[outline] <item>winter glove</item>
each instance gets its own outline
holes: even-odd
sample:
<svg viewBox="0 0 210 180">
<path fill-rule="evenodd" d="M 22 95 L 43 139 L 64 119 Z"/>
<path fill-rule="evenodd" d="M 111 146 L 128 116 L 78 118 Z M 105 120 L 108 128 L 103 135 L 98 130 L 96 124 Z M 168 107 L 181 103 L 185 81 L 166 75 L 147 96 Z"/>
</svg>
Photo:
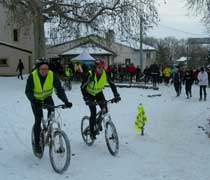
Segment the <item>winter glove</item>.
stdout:
<svg viewBox="0 0 210 180">
<path fill-rule="evenodd" d="M 70 108 L 74 105 L 70 102 L 66 102 L 65 104 L 67 108 Z"/>
<path fill-rule="evenodd" d="M 32 104 L 36 106 L 42 106 L 43 105 L 43 101 L 37 100 L 35 99 L 31 101 Z"/>
<path fill-rule="evenodd" d="M 121 99 L 120 95 L 118 93 L 114 95 L 114 102 L 116 103 L 120 101 Z"/>
<path fill-rule="evenodd" d="M 89 105 L 89 101 L 90 101 L 88 97 L 84 96 L 83 98 L 85 102 L 86 105 Z"/>
</svg>

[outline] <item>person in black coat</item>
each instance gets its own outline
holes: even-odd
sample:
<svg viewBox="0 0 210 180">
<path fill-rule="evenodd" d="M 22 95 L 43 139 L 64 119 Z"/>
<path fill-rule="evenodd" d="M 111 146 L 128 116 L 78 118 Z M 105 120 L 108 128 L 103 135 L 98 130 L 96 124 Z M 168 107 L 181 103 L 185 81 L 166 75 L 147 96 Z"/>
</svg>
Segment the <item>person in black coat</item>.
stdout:
<svg viewBox="0 0 210 180">
<path fill-rule="evenodd" d="M 64 102 L 66 106 L 70 108 L 72 105 L 72 103 L 68 101 L 67 97 L 64 90 L 61 85 L 61 83 L 57 76 L 51 71 L 49 70 L 49 66 L 47 61 L 43 59 L 41 59 L 36 65 L 36 66 L 32 73 L 28 77 L 26 86 L 25 93 L 31 104 L 32 110 L 35 118 L 34 131 L 35 141 L 35 145 L 37 156 L 39 156 L 42 152 L 42 150 L 40 144 L 41 121 L 41 120 L 43 116 L 42 107 L 43 103 L 54 106 L 53 98 L 52 100 L 53 86 L 56 90 L 56 93 L 59 98 L 60 99 Z M 48 94 L 44 96 L 44 93 L 46 93 L 45 85 L 47 82 L 47 77 L 50 72 L 53 77 L 53 79 L 51 79 L 52 84 L 52 88 L 49 94 Z M 37 87 L 39 87 L 39 83 L 40 83 L 42 90 L 42 92 L 36 92 Z M 50 117 L 51 111 L 52 110 L 48 110 L 48 117 Z M 37 82 L 35 79 L 35 75 L 39 79 Z M 41 93 L 41 98 L 36 96 L 40 96 Z"/>
<path fill-rule="evenodd" d="M 138 65 L 135 72 L 136 76 L 136 82 L 139 82 L 140 80 L 141 74 L 141 70 L 139 66 Z"/>
<path fill-rule="evenodd" d="M 159 73 L 160 74 L 158 65 L 155 63 L 151 65 L 150 68 L 152 79 L 153 85 L 155 88 L 158 80 Z"/>
<path fill-rule="evenodd" d="M 18 80 L 19 78 L 20 76 L 23 81 L 23 79 L 22 72 L 24 68 L 24 66 L 20 58 L 19 61 L 18 65 L 16 69 L 16 73 L 18 70 Z"/>
<path fill-rule="evenodd" d="M 189 97 L 192 97 L 192 90 L 191 92 L 193 81 L 193 72 L 188 69 L 185 71 L 184 77 L 185 87 L 187 97 L 189 100 Z"/>
<path fill-rule="evenodd" d="M 144 81 L 146 85 L 147 84 L 149 80 L 150 75 L 150 71 L 148 67 L 146 65 L 146 67 L 143 72 L 144 77 Z"/>
<path fill-rule="evenodd" d="M 177 93 L 177 97 L 180 96 L 181 92 L 181 81 L 182 83 L 181 75 L 179 71 L 179 67 L 176 67 L 176 71 L 173 76 L 173 81 L 176 93 Z"/>
</svg>

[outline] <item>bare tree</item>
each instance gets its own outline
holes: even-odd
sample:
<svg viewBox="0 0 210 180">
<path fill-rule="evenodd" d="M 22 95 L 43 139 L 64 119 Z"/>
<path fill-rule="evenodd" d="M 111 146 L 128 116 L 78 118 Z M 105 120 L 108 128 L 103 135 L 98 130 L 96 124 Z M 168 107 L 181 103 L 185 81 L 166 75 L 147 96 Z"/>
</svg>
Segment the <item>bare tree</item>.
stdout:
<svg viewBox="0 0 210 180">
<path fill-rule="evenodd" d="M 16 20 L 21 20 L 17 22 L 23 22 L 23 15 L 25 21 L 33 23 L 33 28 L 35 43 L 35 58 L 37 58 L 45 55 L 45 36 L 44 23 L 46 22 L 55 24 L 55 28 L 54 30 L 60 33 L 66 32 L 70 36 L 77 34 L 78 35 L 85 30 L 88 32 L 99 32 L 106 31 L 111 28 L 112 29 L 116 29 L 125 35 L 135 35 L 139 31 L 140 17 L 143 17 L 145 24 L 145 28 L 152 23 L 155 23 L 158 17 L 156 9 L 154 4 L 154 0 L 0 0 L 0 4 L 1 3 L 11 11 Z"/>
<path fill-rule="evenodd" d="M 203 17 L 202 16 L 202 21 L 203 23 L 206 27 L 209 32 L 210 32 L 210 0 L 186 0 L 186 3 L 190 11 L 191 10 L 195 12 L 200 15 L 201 13 Z"/>
</svg>

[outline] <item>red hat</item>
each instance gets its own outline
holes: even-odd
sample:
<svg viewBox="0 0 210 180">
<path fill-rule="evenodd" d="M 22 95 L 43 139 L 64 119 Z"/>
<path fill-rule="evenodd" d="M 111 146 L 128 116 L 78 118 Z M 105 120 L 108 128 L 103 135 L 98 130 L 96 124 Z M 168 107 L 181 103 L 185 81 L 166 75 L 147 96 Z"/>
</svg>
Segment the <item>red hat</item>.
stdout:
<svg viewBox="0 0 210 180">
<path fill-rule="evenodd" d="M 105 63 L 104 59 L 101 58 L 97 60 L 95 64 L 96 66 L 97 67 L 105 67 Z"/>
</svg>

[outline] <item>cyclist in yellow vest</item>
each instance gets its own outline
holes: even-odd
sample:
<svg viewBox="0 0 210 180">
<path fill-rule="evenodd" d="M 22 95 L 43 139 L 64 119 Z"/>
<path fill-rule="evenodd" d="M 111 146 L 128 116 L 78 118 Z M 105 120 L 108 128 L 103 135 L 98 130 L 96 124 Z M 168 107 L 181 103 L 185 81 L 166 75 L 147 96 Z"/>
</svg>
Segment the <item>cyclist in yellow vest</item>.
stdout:
<svg viewBox="0 0 210 180">
<path fill-rule="evenodd" d="M 57 76 L 50 70 L 49 69 L 48 60 L 42 58 L 38 60 L 38 62 L 35 68 L 28 78 L 25 91 L 27 97 L 31 103 L 32 110 L 35 118 L 34 131 L 35 141 L 36 153 L 40 155 L 42 150 L 40 144 L 41 121 L 41 120 L 43 116 L 42 107 L 41 109 L 42 103 L 43 103 L 51 105 L 54 105 L 53 98 L 52 100 L 53 89 L 55 86 L 57 96 L 64 102 L 66 106 L 70 108 L 72 107 L 72 103 L 68 101 L 66 94 L 61 85 L 61 83 Z M 48 118 L 49 116 L 51 112 L 52 111 L 48 110 Z"/>
<path fill-rule="evenodd" d="M 85 101 L 86 105 L 88 105 L 90 110 L 90 120 L 89 124 L 91 133 L 91 137 L 92 139 L 96 139 L 96 133 L 94 130 L 95 123 L 96 119 L 96 106 L 94 103 L 90 103 L 95 101 L 98 103 L 99 103 L 101 109 L 106 109 L 106 105 L 104 105 L 105 99 L 103 92 L 103 88 L 104 88 L 107 82 L 108 82 L 111 88 L 115 98 L 115 102 L 117 102 L 121 100 L 119 93 L 117 91 L 116 87 L 114 83 L 108 75 L 104 69 L 105 68 L 105 64 L 104 60 L 100 59 L 100 60 L 96 62 L 94 70 L 90 70 L 84 78 L 82 83 L 81 88 L 82 94 Z"/>
<path fill-rule="evenodd" d="M 67 78 L 69 84 L 71 84 L 72 71 L 71 70 L 68 65 L 65 67 L 64 73 L 64 77 Z"/>
</svg>

